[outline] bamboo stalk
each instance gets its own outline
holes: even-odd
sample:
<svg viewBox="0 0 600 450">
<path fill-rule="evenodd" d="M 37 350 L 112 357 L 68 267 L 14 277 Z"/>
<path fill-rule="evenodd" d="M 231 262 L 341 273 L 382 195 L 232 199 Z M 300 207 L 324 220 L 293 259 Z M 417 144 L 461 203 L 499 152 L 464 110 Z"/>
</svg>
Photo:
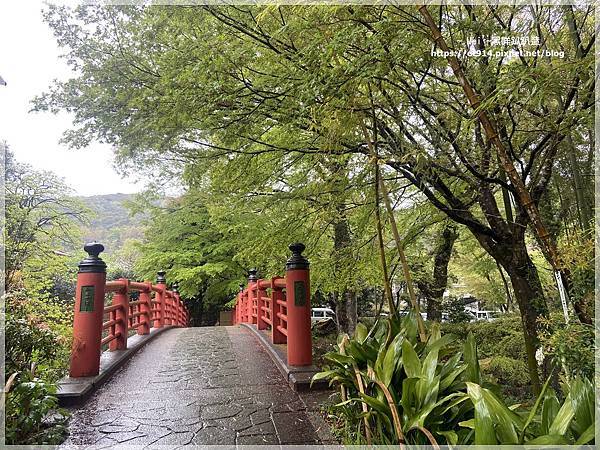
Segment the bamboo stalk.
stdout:
<svg viewBox="0 0 600 450">
<path fill-rule="evenodd" d="M 340 348 L 340 354 L 345 355 L 346 355 L 345 348 L 345 344 L 348 340 L 348 336 L 346 333 L 342 338 L 342 340 L 339 346 Z M 347 398 L 346 390 L 343 384 L 340 384 L 340 390 L 341 398 L 342 402 L 346 402 Z"/>
<path fill-rule="evenodd" d="M 376 194 L 376 213 L 378 224 L 378 234 L 380 242 L 380 249 L 383 249 L 383 242 L 380 229 L 379 202 L 379 196 L 378 189 L 381 190 L 388 215 L 394 238 L 401 263 L 404 277 L 406 282 L 410 301 L 415 311 L 419 330 L 419 335 L 421 342 L 426 342 L 427 335 L 423 320 L 420 313 L 420 309 L 415 294 L 408 264 L 401 241 L 392 208 L 389 199 L 387 190 L 380 174 L 378 162 L 378 156 L 368 132 L 364 119 L 361 122 L 361 128 L 369 150 L 374 159 L 376 180 L 375 184 Z M 393 308 L 390 307 L 390 313 L 395 312 L 395 307 L 389 286 L 389 282 L 386 281 L 389 289 L 389 301 Z M 387 275 L 387 270 L 385 270 L 385 279 L 388 280 Z M 383 255 L 382 264 L 386 262 Z"/>
<path fill-rule="evenodd" d="M 401 240 L 399 234 L 393 211 L 389 199 L 387 190 L 381 177 L 379 178 L 380 183 L 385 205 L 387 210 L 398 253 L 400 258 L 404 276 L 409 293 L 409 297 L 416 314 L 420 338 L 421 342 L 425 342 L 427 339 L 426 329 L 425 328 L 423 319 L 421 315 L 420 308 L 416 298 L 408 264 Z"/>
<path fill-rule="evenodd" d="M 396 310 L 391 289 L 389 282 L 387 267 L 385 256 L 385 251 L 383 239 L 381 218 L 380 214 L 379 197 L 379 184 L 378 180 L 380 175 L 377 164 L 375 162 L 375 211 L 377 226 L 378 243 L 379 245 L 380 262 L 382 267 L 384 286 L 385 293 L 388 301 L 388 307 L 390 311 L 390 314 L 395 314 Z"/>
</svg>

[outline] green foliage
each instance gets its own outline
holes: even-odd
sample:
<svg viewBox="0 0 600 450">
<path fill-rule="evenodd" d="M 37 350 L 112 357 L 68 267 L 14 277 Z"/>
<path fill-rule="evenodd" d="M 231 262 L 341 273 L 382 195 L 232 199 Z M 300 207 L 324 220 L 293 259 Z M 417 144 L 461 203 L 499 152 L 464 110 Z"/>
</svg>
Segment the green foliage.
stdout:
<svg viewBox="0 0 600 450">
<path fill-rule="evenodd" d="M 132 269 L 131 259 L 132 251 L 130 242 L 135 242 L 143 237 L 143 227 L 141 223 L 142 219 L 146 218 L 146 214 L 140 212 L 134 219 L 127 205 L 135 199 L 135 194 L 108 194 L 83 197 L 77 198 L 91 210 L 90 222 L 82 231 L 84 242 L 95 241 L 100 242 L 106 247 L 102 257 L 107 263 L 109 270 L 112 268 L 127 271 Z"/>
<path fill-rule="evenodd" d="M 164 206 L 155 206 L 151 199 L 145 208 L 150 218 L 146 221 L 145 240 L 131 245 L 140 256 L 136 259 L 134 270 L 145 279 L 152 280 L 156 277 L 156 270 L 166 270 L 168 283 L 178 282 L 181 296 L 186 299 L 194 317 L 199 323 L 203 320 L 212 324 L 216 319 L 219 309 L 232 299 L 239 290 L 239 283 L 243 282 L 246 274 L 243 267 L 236 262 L 235 255 L 236 240 L 228 238 L 234 233 L 222 232 L 213 224 L 208 210 L 194 193 L 190 192 L 179 198 L 168 201 Z"/>
<path fill-rule="evenodd" d="M 587 312 L 593 318 L 594 312 L 595 276 L 594 259 L 595 255 L 594 246 L 594 238 L 587 233 L 577 233 L 565 241 L 561 247 L 561 255 L 570 272 L 572 285 L 570 292 L 570 299 L 572 303 L 577 304 Z"/>
<path fill-rule="evenodd" d="M 14 292 L 6 296 L 5 347 L 5 373 L 11 378 L 5 404 L 6 440 L 7 444 L 57 444 L 62 441 L 65 431 L 66 412 L 58 408 L 56 396 L 56 382 L 64 373 L 67 366 L 70 347 L 70 340 L 54 331 L 65 326 L 65 322 L 54 315 L 61 310 L 51 306 L 44 309 L 50 314 L 45 316 L 20 293 Z M 69 326 L 69 337 L 72 322 Z"/>
<path fill-rule="evenodd" d="M 526 410 L 519 404 L 508 406 L 493 384 L 482 383 L 477 348 L 473 334 L 469 333 L 461 351 L 457 352 L 450 335 L 441 335 L 437 324 L 431 327 L 427 343 L 417 342 L 415 317 L 412 313 L 400 322 L 393 316 L 369 331 L 361 324 L 352 340 L 345 337 L 338 341 L 337 351 L 326 354 L 325 358 L 330 364 L 313 379 L 326 378 L 341 389 L 343 401 L 331 408 L 331 413 L 339 421 L 338 428 L 346 432 L 345 439 L 355 443 L 364 443 L 366 432 L 362 427 L 364 419 L 368 420 L 373 444 L 398 444 L 401 435 L 405 444 L 465 444 L 488 445 L 526 444 L 535 445 L 585 444 L 594 442 L 594 386 L 585 378 L 576 378 L 565 385 L 566 398 L 561 405 L 556 395 L 546 382 L 532 409 Z M 527 372 L 523 362 L 501 357 L 492 359 L 491 370 L 506 379 L 497 380 L 508 384 L 528 380 L 522 376 Z M 395 426 L 394 407 L 398 411 L 401 428 L 400 434 Z M 365 387 L 362 393 L 358 381 L 359 377 Z"/>
<path fill-rule="evenodd" d="M 5 348 L 6 352 L 5 361 L 7 375 L 26 370 L 33 362 L 37 366 L 36 373 L 41 377 L 52 382 L 57 380 L 64 375 L 68 367 L 72 334 L 73 313 L 70 305 L 67 310 L 61 303 L 54 303 L 50 300 L 39 300 L 26 297 L 24 292 L 20 291 L 6 294 Z"/>
<path fill-rule="evenodd" d="M 17 163 L 9 151 L 5 154 L 6 181 L 5 200 L 6 204 L 5 233 L 6 252 L 5 339 L 5 371 L 9 380 L 5 389 L 6 444 L 59 444 L 64 437 L 66 412 L 57 408 L 56 381 L 64 375 L 69 362 L 72 333 L 74 276 L 77 258 L 69 255 L 79 240 L 77 224 L 85 220 L 86 209 L 76 200 L 69 196 L 69 189 L 52 173 L 35 171 L 29 166 Z"/>
<path fill-rule="evenodd" d="M 396 426 L 393 409 L 398 408 L 401 430 L 407 444 L 430 444 L 426 431 L 431 433 L 436 442 L 452 444 L 469 443 L 472 432 L 468 429 L 460 428 L 459 423 L 473 419 L 473 407 L 467 400 L 465 381 L 479 381 L 479 370 L 474 342 L 470 338 L 466 343 L 464 352 L 456 352 L 450 335 L 442 337 L 437 324 L 432 325 L 427 343 L 418 342 L 415 315 L 411 313 L 402 319 L 393 316 L 379 322 L 370 332 L 360 323 L 353 339 L 342 338 L 338 343 L 337 351 L 328 353 L 323 357 L 329 364 L 313 379 L 328 378 L 332 384 L 341 385 L 347 399 L 336 405 L 335 410 L 347 423 L 349 429 L 360 429 L 363 418 L 367 418 L 371 431 L 373 443 L 382 444 L 398 443 L 400 434 Z M 359 432 L 355 443 L 365 443 Z M 358 383 L 359 376 L 364 387 L 362 393 Z M 367 404 L 367 413 L 363 412 L 362 403 Z M 393 401 L 393 405 L 388 401 L 386 390 Z"/>
<path fill-rule="evenodd" d="M 594 330 L 593 326 L 572 321 L 567 324 L 564 323 L 564 316 L 560 313 L 555 313 L 548 319 L 539 320 L 542 331 L 540 337 L 544 355 L 550 358 L 563 372 L 569 379 L 576 376 L 583 376 L 591 379 L 595 374 L 594 341 Z"/>
<path fill-rule="evenodd" d="M 521 413 L 515 412 L 516 407 L 508 407 L 503 400 L 490 391 L 474 383 L 467 383 L 468 394 L 475 407 L 475 418 L 471 425 L 475 432 L 474 444 L 478 445 L 517 444 L 540 445 L 580 445 L 594 442 L 594 389 L 592 383 L 584 378 L 576 378 L 567 387 L 569 392 L 561 406 L 552 388 L 548 388 L 549 380 L 545 384 L 532 409 Z"/>
<path fill-rule="evenodd" d="M 518 359 L 525 358 L 523 347 L 524 347 L 523 333 L 519 319 L 517 315 L 505 315 L 491 322 L 481 321 L 457 324 L 445 323 L 441 325 L 443 332 L 455 335 L 462 341 L 470 334 L 472 334 L 477 344 L 480 357 L 485 358 L 496 356 L 507 356 Z"/>
<path fill-rule="evenodd" d="M 459 341 L 464 341 L 468 335 L 472 335 L 477 343 L 479 357 L 486 362 L 482 366 L 482 372 L 485 378 L 494 382 L 498 382 L 500 389 L 505 396 L 524 401 L 530 397 L 529 389 L 530 383 L 527 371 L 523 332 L 518 317 L 514 315 L 507 315 L 490 322 L 479 321 L 470 323 L 461 323 L 457 324 L 445 323 L 441 325 L 443 332 L 452 334 L 458 337 Z M 510 377 L 514 375 L 514 382 Z"/>
<path fill-rule="evenodd" d="M 5 432 L 6 444 L 13 445 L 53 445 L 60 444 L 64 439 L 66 432 L 66 422 L 68 414 L 65 410 L 58 408 L 58 402 L 55 395 L 57 386 L 33 375 L 33 371 L 24 371 L 20 373 L 20 381 L 6 394 L 5 413 Z"/>
<path fill-rule="evenodd" d="M 503 393 L 512 398 L 522 399 L 527 398 L 530 383 L 526 363 L 524 359 L 516 359 L 506 356 L 493 356 L 483 371 L 489 377 L 491 381 L 501 386 Z"/>
<path fill-rule="evenodd" d="M 5 213 L 3 228 L 5 248 L 5 290 L 22 287 L 28 271 L 27 264 L 31 264 L 36 260 L 57 260 L 57 255 L 73 248 L 78 236 L 77 225 L 85 221 L 87 210 L 81 203 L 69 196 L 71 190 L 52 172 L 34 170 L 31 166 L 17 162 L 5 144 L 0 143 L 0 151 L 4 153 L 5 185 L 4 193 Z M 34 268 L 29 272 L 35 272 Z"/>
<path fill-rule="evenodd" d="M 472 319 L 472 315 L 465 311 L 464 304 L 460 299 L 452 297 L 445 304 L 442 310 L 448 314 L 448 321 L 453 324 L 460 323 L 467 323 Z"/>
</svg>

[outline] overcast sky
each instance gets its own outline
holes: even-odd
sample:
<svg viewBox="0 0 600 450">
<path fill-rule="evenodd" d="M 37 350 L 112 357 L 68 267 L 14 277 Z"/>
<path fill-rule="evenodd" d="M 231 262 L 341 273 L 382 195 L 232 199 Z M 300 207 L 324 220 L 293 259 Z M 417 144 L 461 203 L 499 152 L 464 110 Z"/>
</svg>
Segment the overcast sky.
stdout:
<svg viewBox="0 0 600 450">
<path fill-rule="evenodd" d="M 30 99 L 43 92 L 55 79 L 66 80 L 70 74 L 68 66 L 58 57 L 61 52 L 49 28 L 42 20 L 41 12 L 43 5 L 41 1 L 4 1 L 0 14 L 0 75 L 6 82 L 7 86 L 0 86 L 0 140 L 6 141 L 19 162 L 26 162 L 38 169 L 50 170 L 64 178 L 66 183 L 79 195 L 88 195 L 114 193 L 131 193 L 140 191 L 143 186 L 134 183 L 134 179 L 122 179 L 112 167 L 113 161 L 111 147 L 95 143 L 86 149 L 72 150 L 58 142 L 63 131 L 71 126 L 71 116 L 67 114 L 54 115 L 50 113 L 27 113 L 31 108 Z"/>
</svg>

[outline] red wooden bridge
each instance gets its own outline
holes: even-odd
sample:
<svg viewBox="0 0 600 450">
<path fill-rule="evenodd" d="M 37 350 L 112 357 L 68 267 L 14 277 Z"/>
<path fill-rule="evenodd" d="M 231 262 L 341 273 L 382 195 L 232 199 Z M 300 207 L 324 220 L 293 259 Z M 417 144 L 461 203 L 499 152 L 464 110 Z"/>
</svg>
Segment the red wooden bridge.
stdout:
<svg viewBox="0 0 600 450">
<path fill-rule="evenodd" d="M 71 407 L 74 412 L 69 426 L 70 436 L 64 445 L 96 445 L 112 447 L 123 444 L 147 446 L 200 444 L 307 444 L 334 443 L 318 411 L 326 394 L 314 392 L 298 393 L 290 388 L 285 371 L 308 371 L 312 363 L 309 263 L 302 255 L 304 244 L 290 244 L 292 255 L 287 262 L 285 277 L 258 279 L 256 270 L 250 270 L 247 285 L 241 287 L 234 310 L 234 327 L 189 327 L 189 313 L 174 284 L 169 290 L 165 271 L 158 272 L 156 283 L 125 280 L 106 281 L 106 265 L 99 256 L 104 249 L 101 244 L 92 243 L 84 246 L 89 256 L 80 263 L 77 284 L 70 375 L 59 384 L 59 400 Z M 279 358 L 283 348 L 288 357 Z M 112 294 L 112 300 L 106 300 L 107 294 Z"/>
</svg>

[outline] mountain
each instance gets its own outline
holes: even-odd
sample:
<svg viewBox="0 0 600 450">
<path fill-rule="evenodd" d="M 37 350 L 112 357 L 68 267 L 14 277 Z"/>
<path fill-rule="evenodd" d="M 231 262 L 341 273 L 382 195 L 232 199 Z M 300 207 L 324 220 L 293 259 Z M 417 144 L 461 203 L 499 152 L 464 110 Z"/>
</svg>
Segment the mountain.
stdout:
<svg viewBox="0 0 600 450">
<path fill-rule="evenodd" d="M 92 212 L 90 224 L 83 227 L 83 237 L 86 242 L 95 241 L 102 243 L 105 248 L 104 255 L 111 255 L 118 251 L 128 239 L 141 239 L 143 236 L 143 228 L 141 224 L 142 215 L 138 215 L 131 217 L 127 208 L 125 207 L 124 202 L 134 199 L 135 194 L 125 194 L 117 193 L 115 194 L 98 195 L 83 197 L 78 197 Z"/>
</svg>

